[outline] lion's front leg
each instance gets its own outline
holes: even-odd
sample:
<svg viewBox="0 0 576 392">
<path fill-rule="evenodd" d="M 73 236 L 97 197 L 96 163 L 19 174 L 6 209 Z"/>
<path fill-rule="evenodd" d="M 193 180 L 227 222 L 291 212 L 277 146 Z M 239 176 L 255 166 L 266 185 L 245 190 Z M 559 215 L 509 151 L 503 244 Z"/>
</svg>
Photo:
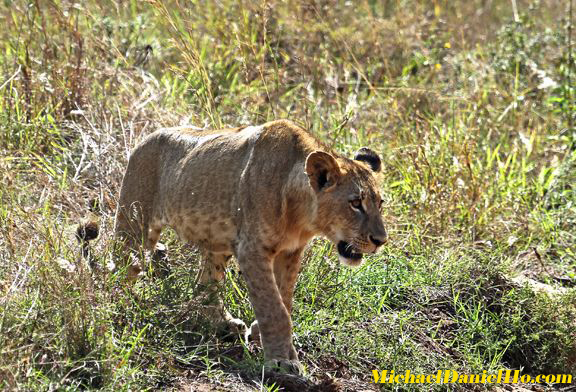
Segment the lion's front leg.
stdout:
<svg viewBox="0 0 576 392">
<path fill-rule="evenodd" d="M 275 279 L 281 294 L 285 306 L 290 314 L 292 311 L 293 297 L 295 286 L 300 268 L 303 248 L 301 248 L 294 251 L 284 251 L 277 255 L 274 261 L 274 269 Z"/>
<path fill-rule="evenodd" d="M 292 314 L 293 297 L 295 286 L 300 268 L 303 248 L 292 251 L 284 251 L 277 255 L 274 260 L 273 267 L 276 285 L 277 285 L 284 304 L 289 314 Z M 261 343 L 258 321 L 254 321 L 247 332 L 247 340 L 253 341 L 257 344 Z M 290 353 L 290 359 L 297 359 L 297 353 L 294 351 Z"/>
<path fill-rule="evenodd" d="M 230 256 L 226 254 L 207 252 L 203 252 L 202 266 L 199 274 L 198 281 L 205 291 L 207 295 L 205 312 L 210 319 L 231 333 L 240 334 L 244 334 L 247 328 L 243 321 L 232 317 L 230 313 L 226 310 L 221 297 L 221 293 L 228 261 Z"/>
<path fill-rule="evenodd" d="M 279 288 L 276 283 L 273 267 L 273 260 L 264 250 L 242 249 L 238 253 L 238 261 L 247 284 L 252 305 L 254 309 L 264 351 L 266 366 L 272 370 L 280 370 L 301 375 L 302 371 L 292 340 L 292 324 L 289 310 L 285 305 Z"/>
</svg>

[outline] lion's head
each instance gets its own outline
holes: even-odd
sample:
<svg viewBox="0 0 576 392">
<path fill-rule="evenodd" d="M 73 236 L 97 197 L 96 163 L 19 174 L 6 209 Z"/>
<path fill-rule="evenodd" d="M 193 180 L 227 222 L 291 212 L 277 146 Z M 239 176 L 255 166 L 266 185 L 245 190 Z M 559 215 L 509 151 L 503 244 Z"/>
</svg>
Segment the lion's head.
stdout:
<svg viewBox="0 0 576 392">
<path fill-rule="evenodd" d="M 318 202 L 318 209 L 317 222 L 323 234 L 336 244 L 340 260 L 347 265 L 360 265 L 364 253 L 375 253 L 380 246 L 386 241 L 387 235 L 381 215 L 382 199 L 373 174 L 381 170 L 381 160 L 375 152 L 367 148 L 361 148 L 355 155 L 354 160 L 334 156 L 324 151 L 316 151 L 308 155 L 306 162 L 306 172 L 309 178 L 310 184 L 316 193 Z"/>
</svg>

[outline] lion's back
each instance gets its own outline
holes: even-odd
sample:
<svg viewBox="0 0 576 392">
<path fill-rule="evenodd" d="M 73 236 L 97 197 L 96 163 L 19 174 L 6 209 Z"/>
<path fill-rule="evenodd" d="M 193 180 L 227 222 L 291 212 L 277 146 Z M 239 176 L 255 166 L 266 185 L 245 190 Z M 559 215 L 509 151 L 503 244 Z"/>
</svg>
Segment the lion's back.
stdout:
<svg viewBox="0 0 576 392">
<path fill-rule="evenodd" d="M 256 206 L 268 206 L 270 210 L 280 208 L 279 195 L 296 165 L 303 165 L 305 157 L 314 146 L 314 138 L 290 122 L 282 120 L 261 125 L 212 131 L 204 131 L 180 127 L 161 129 L 151 134 L 139 144 L 131 156 L 127 172 L 146 177 L 151 199 L 163 221 L 172 222 L 174 217 L 192 213 L 212 219 L 216 216 L 236 219 L 240 211 Z"/>
</svg>

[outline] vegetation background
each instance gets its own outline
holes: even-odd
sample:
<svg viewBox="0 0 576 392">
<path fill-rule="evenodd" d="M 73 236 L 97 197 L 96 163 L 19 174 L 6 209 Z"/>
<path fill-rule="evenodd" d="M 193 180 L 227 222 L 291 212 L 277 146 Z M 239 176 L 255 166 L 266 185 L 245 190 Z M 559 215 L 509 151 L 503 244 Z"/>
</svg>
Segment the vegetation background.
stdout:
<svg viewBox="0 0 576 392">
<path fill-rule="evenodd" d="M 510 368 L 530 374 L 576 373 L 576 133 L 574 39 L 571 27 L 573 1 L 483 0 L 455 1 L 380 0 L 336 1 L 323 0 L 217 1 L 2 0 L 0 12 L 0 390 L 151 389 L 196 390 L 276 390 L 275 385 L 263 385 L 260 375 L 261 354 L 257 348 L 218 337 L 199 315 L 195 282 L 197 252 L 169 233 L 165 237 L 172 261 L 128 289 L 122 282 L 122 273 L 110 273 L 107 266 L 114 261 L 110 239 L 119 186 L 130 148 L 157 127 L 190 124 L 208 128 L 261 123 L 275 118 L 291 118 L 344 154 L 368 144 L 383 155 L 384 169 L 381 181 L 392 242 L 358 269 L 340 268 L 330 244 L 319 239 L 308 249 L 295 300 L 295 344 L 317 390 L 388 390 L 395 386 L 370 384 L 372 369 L 434 373 L 438 369 L 478 372 Z M 90 271 L 73 236 L 76 224 L 91 214 L 101 222 L 101 236 L 92 249 L 98 266 Z M 228 273 L 226 299 L 232 313 L 249 322 L 254 318 L 241 279 L 232 267 Z M 484 390 L 490 386 L 476 385 L 450 388 Z M 420 389 L 409 385 L 400 390 Z"/>
</svg>

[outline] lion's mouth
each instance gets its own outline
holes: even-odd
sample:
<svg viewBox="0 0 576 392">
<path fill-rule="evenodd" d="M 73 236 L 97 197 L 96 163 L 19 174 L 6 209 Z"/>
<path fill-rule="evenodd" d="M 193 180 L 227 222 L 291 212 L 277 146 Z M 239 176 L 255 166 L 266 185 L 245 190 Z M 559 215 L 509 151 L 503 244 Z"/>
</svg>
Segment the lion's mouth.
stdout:
<svg viewBox="0 0 576 392">
<path fill-rule="evenodd" d="M 337 248 L 339 255 L 347 259 L 356 260 L 361 260 L 363 256 L 363 254 L 359 252 L 357 252 L 355 248 L 350 244 L 344 241 L 339 241 Z"/>
</svg>

